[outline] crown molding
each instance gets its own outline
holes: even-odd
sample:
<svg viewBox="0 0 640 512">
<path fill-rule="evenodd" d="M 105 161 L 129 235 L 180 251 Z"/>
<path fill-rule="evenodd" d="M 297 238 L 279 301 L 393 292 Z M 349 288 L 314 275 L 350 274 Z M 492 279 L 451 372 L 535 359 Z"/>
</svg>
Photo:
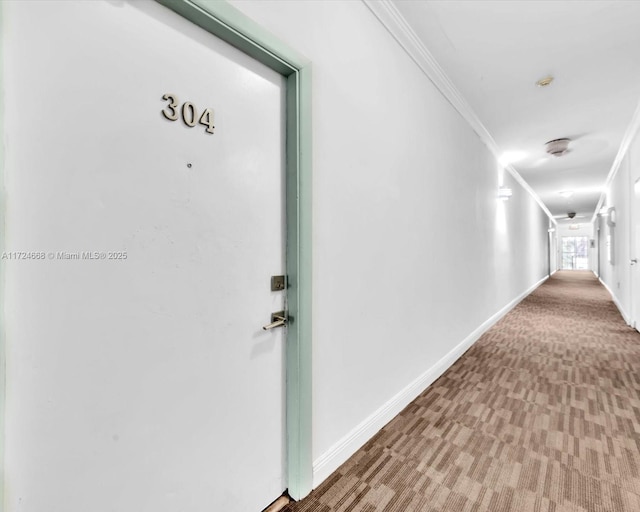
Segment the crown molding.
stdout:
<svg viewBox="0 0 640 512">
<path fill-rule="evenodd" d="M 614 161 L 607 177 L 593 216 L 591 222 L 594 223 L 601 208 L 603 207 L 607 192 L 621 165 L 632 142 L 640 130 L 640 101 L 635 110 L 630 123 L 626 130 Z"/>
<path fill-rule="evenodd" d="M 453 83 L 421 40 L 397 9 L 391 0 L 362 0 L 390 34 L 436 87 L 450 104 L 456 109 L 491 152 L 498 161 L 501 152 L 494 139 L 463 96 Z M 558 224 L 551 213 L 543 202 L 511 164 L 504 168 L 512 175 L 515 180 L 537 203 L 553 223 Z"/>
</svg>

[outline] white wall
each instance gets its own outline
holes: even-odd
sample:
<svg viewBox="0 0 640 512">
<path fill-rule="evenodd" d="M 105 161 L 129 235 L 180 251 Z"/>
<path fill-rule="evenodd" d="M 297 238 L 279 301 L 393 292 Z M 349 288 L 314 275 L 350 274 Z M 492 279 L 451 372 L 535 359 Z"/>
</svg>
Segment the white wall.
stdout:
<svg viewBox="0 0 640 512">
<path fill-rule="evenodd" d="M 632 141 L 626 154 L 615 176 L 608 189 L 604 208 L 615 207 L 616 213 L 616 224 L 613 229 L 608 225 L 606 217 L 598 217 L 598 225 L 600 229 L 600 265 L 601 273 L 600 277 L 611 293 L 615 302 L 626 321 L 630 324 L 633 315 L 632 306 L 632 270 L 629 262 L 632 257 L 639 257 L 632 252 L 633 223 L 632 218 L 632 200 L 635 181 L 640 178 L 640 134 L 637 133 Z M 607 254 L 607 237 L 613 233 L 614 262 L 610 263 Z M 635 291 L 640 301 L 640 289 Z"/>
<path fill-rule="evenodd" d="M 628 157 L 623 160 L 617 173 L 609 188 L 603 208 L 608 208 L 613 206 L 616 210 L 616 224 L 613 228 L 608 225 L 606 217 L 599 217 L 600 237 L 600 254 L 601 260 L 600 265 L 601 273 L 600 277 L 611 293 L 622 315 L 628 322 L 630 318 L 630 290 L 629 245 L 630 241 L 629 232 L 630 215 L 629 188 L 629 168 Z M 611 242 L 613 249 L 613 262 L 609 261 L 609 251 L 608 246 Z"/>
<path fill-rule="evenodd" d="M 316 485 L 422 389 L 439 375 L 504 310 L 547 275 L 547 219 L 535 201 L 508 175 L 503 180 L 514 192 L 510 202 L 499 202 L 496 197 L 500 173 L 496 160 L 472 130 L 361 2 L 295 2 L 251 0 L 233 3 L 236 7 L 313 61 L 313 309 L 313 449 Z M 73 371 L 74 359 L 61 354 L 54 361 L 40 360 L 36 368 L 14 340 L 8 339 L 14 361 L 22 361 L 21 371 L 53 376 Z M 59 181 L 72 180 L 73 167 L 60 166 L 46 170 Z M 56 444 L 45 425 L 31 425 L 33 437 Z M 89 90 L 76 90 L 78 100 L 99 106 L 100 100 Z M 23 190 L 14 189 L 8 203 L 21 204 Z M 63 474 L 52 468 L 49 477 L 64 485 Z M 99 390 L 102 384 L 85 380 L 80 385 Z M 20 171 L 18 166 L 7 169 L 9 181 Z M 14 395 L 8 382 L 9 399 L 17 401 L 29 398 Z M 81 207 L 83 196 L 67 207 Z M 73 20 L 58 20 L 62 28 Z M 35 319 L 21 318 L 25 325 Z M 30 136 L 37 142 L 37 129 Z M 12 143 L 10 124 L 7 140 Z M 21 78 L 13 77 L 17 88 Z"/>
<path fill-rule="evenodd" d="M 556 227 L 551 223 L 550 228 L 555 230 L 549 233 L 549 273 L 550 275 L 554 273 L 559 269 L 560 259 L 558 251 L 558 237 Z"/>
<path fill-rule="evenodd" d="M 505 184 L 515 190 L 509 203 L 496 201 L 499 174 L 495 159 L 471 129 L 361 2 L 288 2 L 284 1 L 236 1 L 232 4 L 313 61 L 314 284 L 313 449 L 318 482 L 386 419 L 382 407 L 401 404 L 411 393 L 401 394 L 489 318 L 547 274 L 547 219 L 534 201 L 507 175 Z"/>
</svg>

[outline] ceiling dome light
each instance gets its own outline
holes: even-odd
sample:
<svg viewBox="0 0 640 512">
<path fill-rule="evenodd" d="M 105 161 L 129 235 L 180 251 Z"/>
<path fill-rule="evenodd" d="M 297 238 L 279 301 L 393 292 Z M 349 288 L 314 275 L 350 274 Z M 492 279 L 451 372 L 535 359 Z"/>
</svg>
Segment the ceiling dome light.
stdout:
<svg viewBox="0 0 640 512">
<path fill-rule="evenodd" d="M 536 82 L 536 86 L 541 87 L 545 87 L 551 84 L 554 79 L 554 77 L 549 75 L 541 79 Z"/>
<path fill-rule="evenodd" d="M 568 152 L 568 147 L 571 140 L 568 138 L 562 138 L 549 141 L 545 143 L 547 153 L 552 155 L 558 157 L 562 156 Z"/>
<path fill-rule="evenodd" d="M 573 196 L 574 192 L 570 190 L 565 190 L 567 191 L 560 191 L 559 194 L 563 197 L 568 199 L 569 198 Z"/>
</svg>

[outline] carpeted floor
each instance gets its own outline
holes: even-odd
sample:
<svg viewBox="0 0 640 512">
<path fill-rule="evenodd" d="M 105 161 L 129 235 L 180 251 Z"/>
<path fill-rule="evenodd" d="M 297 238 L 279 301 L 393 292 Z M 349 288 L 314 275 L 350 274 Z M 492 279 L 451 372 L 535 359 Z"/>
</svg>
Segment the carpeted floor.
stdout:
<svg viewBox="0 0 640 512">
<path fill-rule="evenodd" d="M 434 383 L 307 498 L 286 508 L 286 512 L 509 512 L 640 512 L 640 334 L 626 325 L 607 292 L 590 272 L 560 271 L 503 318 Z"/>
</svg>

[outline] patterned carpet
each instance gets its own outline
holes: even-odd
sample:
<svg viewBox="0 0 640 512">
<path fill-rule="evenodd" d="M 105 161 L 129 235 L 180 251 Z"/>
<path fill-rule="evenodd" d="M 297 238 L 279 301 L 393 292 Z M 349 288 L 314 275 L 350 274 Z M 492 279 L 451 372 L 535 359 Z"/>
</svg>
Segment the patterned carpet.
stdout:
<svg viewBox="0 0 640 512">
<path fill-rule="evenodd" d="M 640 512 L 640 334 L 626 325 L 607 292 L 589 271 L 560 271 L 517 306 L 478 341 L 456 363 L 307 498 L 284 509 L 288 512 L 511 512 Z"/>
</svg>

